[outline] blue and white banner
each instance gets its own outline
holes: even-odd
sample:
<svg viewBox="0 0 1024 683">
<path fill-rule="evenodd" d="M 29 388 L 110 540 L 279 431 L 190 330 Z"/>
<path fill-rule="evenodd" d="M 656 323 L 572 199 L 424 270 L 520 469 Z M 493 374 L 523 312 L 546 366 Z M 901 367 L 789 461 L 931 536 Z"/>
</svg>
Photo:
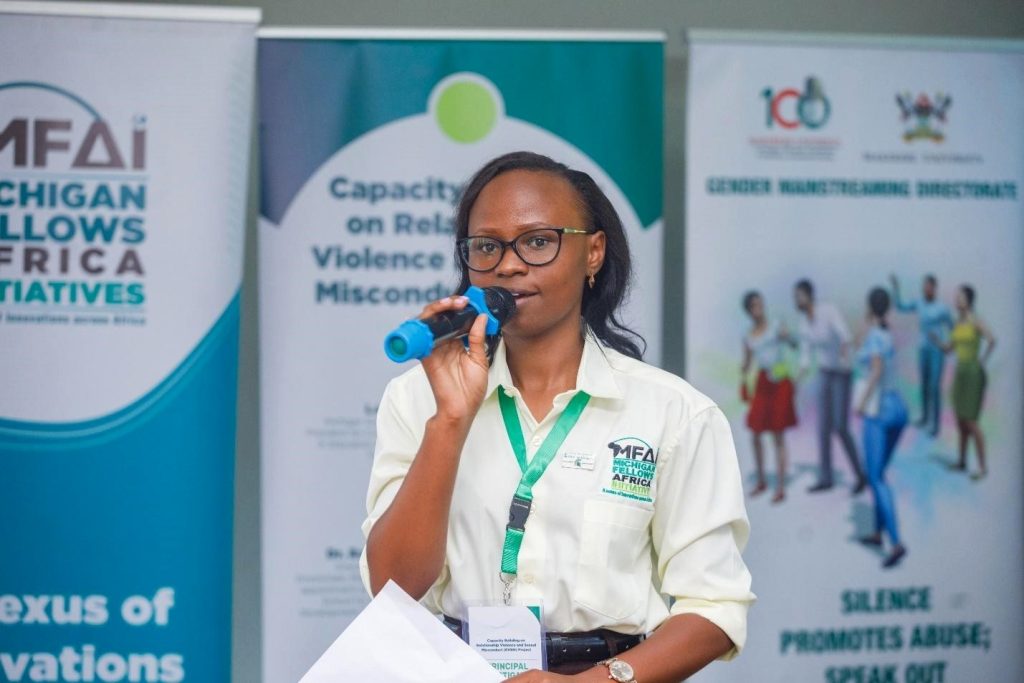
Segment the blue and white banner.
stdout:
<svg viewBox="0 0 1024 683">
<path fill-rule="evenodd" d="M 648 359 L 658 362 L 661 330 L 662 34 L 430 31 L 373 32 L 263 28 L 259 43 L 261 162 L 260 282 L 264 675 L 268 683 L 297 680 L 368 601 L 358 568 L 378 400 L 387 381 L 407 368 L 387 361 L 382 348 L 384 334 L 430 301 L 452 293 L 456 284 L 452 226 L 455 202 L 473 172 L 498 154 L 526 148 L 591 173 L 621 215 L 633 253 L 637 281 L 624 318 L 648 339 Z"/>
<path fill-rule="evenodd" d="M 0 2 L 0 379 L 0 530 L 0 681 L 227 681 L 230 675 L 232 524 L 239 296 L 258 11 L 101 4 Z"/>
<path fill-rule="evenodd" d="M 687 120 L 686 350 L 688 378 L 719 402 L 731 420 L 747 487 L 752 533 L 746 555 L 760 600 L 751 612 L 747 650 L 734 664 L 712 667 L 700 680 L 922 683 L 1023 680 L 1024 564 L 1022 337 L 1024 333 L 1024 42 L 701 33 L 692 42 Z M 859 377 L 869 378 L 872 362 L 882 369 L 880 401 L 857 391 Z M 877 314 L 888 304 L 885 329 L 869 319 L 869 291 Z"/>
</svg>

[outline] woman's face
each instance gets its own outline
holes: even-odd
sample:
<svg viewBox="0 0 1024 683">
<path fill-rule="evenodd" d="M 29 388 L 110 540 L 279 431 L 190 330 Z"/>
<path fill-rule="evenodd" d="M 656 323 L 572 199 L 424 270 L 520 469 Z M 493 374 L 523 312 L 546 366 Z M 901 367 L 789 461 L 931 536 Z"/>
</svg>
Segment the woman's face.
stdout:
<svg viewBox="0 0 1024 683">
<path fill-rule="evenodd" d="M 965 293 L 962 288 L 958 288 L 956 292 L 955 299 L 955 305 L 958 311 L 963 312 L 968 310 L 968 306 L 967 297 Z"/>
<path fill-rule="evenodd" d="M 540 266 L 527 265 L 509 246 L 495 269 L 485 273 L 470 271 L 470 283 L 479 287 L 502 286 L 516 295 L 517 312 L 503 328 L 505 337 L 531 338 L 541 336 L 562 325 L 578 325 L 583 291 L 588 274 L 599 271 L 604 259 L 605 236 L 602 231 L 589 235 L 562 235 L 561 248 L 553 262 Z M 507 243 L 527 231 L 547 227 L 587 228 L 576 190 L 564 178 L 545 172 L 517 170 L 503 173 L 486 185 L 479 195 L 469 215 L 468 236 L 492 236 Z"/>
<path fill-rule="evenodd" d="M 811 303 L 811 299 L 805 290 L 797 286 L 794 290 L 794 299 L 797 309 L 801 311 L 807 311 Z"/>
<path fill-rule="evenodd" d="M 759 296 L 755 296 L 750 299 L 748 308 L 748 312 L 751 318 L 755 320 L 760 320 L 764 315 L 764 306 L 762 298 Z"/>
</svg>

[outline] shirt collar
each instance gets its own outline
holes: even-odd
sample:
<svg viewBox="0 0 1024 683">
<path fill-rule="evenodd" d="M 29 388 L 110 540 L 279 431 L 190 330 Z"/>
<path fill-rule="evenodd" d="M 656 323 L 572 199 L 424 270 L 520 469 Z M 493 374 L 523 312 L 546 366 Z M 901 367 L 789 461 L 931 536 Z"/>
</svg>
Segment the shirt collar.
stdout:
<svg viewBox="0 0 1024 683">
<path fill-rule="evenodd" d="M 617 399 L 622 397 L 622 392 L 615 378 L 615 372 L 608 357 L 608 350 L 590 331 L 586 334 L 582 357 L 576 380 L 576 390 L 585 392 L 594 398 L 602 398 Z M 485 397 L 490 397 L 500 385 L 505 388 L 513 388 L 514 386 L 506 359 L 506 348 L 504 340 L 500 340 L 489 370 L 488 385 Z"/>
</svg>

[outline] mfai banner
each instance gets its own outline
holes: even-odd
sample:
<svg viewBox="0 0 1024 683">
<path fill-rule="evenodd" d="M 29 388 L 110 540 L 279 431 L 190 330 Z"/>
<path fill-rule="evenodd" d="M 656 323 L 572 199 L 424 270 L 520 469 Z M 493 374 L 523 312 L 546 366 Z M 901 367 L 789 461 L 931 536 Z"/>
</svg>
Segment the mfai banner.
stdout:
<svg viewBox="0 0 1024 683">
<path fill-rule="evenodd" d="M 230 641 L 234 442 L 240 280 L 258 11 L 75 3 L 11 3 L 0 3 L 0 378 L 0 530 L 0 681 L 227 681 L 230 676 Z"/>
<path fill-rule="evenodd" d="M 727 672 L 713 667 L 700 680 L 818 681 L 822 683 L 925 683 L 1022 680 L 1024 612 L 1024 462 L 1021 337 L 1024 332 L 1024 44 L 1016 42 L 824 36 L 695 33 L 692 37 L 687 120 L 686 340 L 688 377 L 721 405 L 731 420 L 748 494 L 752 533 L 746 555 L 760 602 L 752 609 L 747 650 Z"/>
</svg>

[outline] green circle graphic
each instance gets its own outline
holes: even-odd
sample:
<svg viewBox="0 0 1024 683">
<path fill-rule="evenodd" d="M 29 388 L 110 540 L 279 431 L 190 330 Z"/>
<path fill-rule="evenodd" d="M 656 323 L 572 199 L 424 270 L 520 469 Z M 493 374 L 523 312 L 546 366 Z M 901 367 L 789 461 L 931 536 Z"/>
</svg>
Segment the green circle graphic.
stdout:
<svg viewBox="0 0 1024 683">
<path fill-rule="evenodd" d="M 484 138 L 493 128 L 497 120 L 498 109 L 492 93 L 482 84 L 471 81 L 458 81 L 446 86 L 438 98 L 436 106 L 436 117 L 440 128 L 448 137 L 457 142 L 464 143 L 476 142 Z"/>
</svg>

